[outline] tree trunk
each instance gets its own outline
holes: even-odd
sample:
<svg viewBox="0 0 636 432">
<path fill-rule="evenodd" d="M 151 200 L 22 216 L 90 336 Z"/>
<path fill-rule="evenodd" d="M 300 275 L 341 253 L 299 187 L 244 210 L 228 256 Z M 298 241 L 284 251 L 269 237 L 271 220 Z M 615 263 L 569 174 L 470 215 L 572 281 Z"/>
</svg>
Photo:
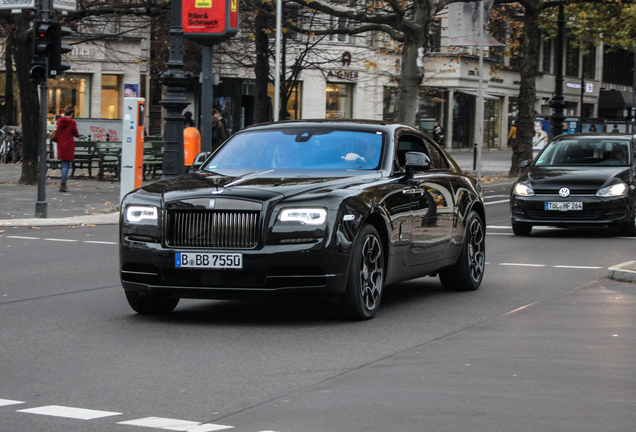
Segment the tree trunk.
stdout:
<svg viewBox="0 0 636 432">
<path fill-rule="evenodd" d="M 534 134 L 535 102 L 536 96 L 536 74 L 538 67 L 538 55 L 540 39 L 540 34 L 538 22 L 538 13 L 537 9 L 526 8 L 523 36 L 521 42 L 521 56 L 520 89 L 518 106 L 519 112 L 517 122 L 517 135 L 516 144 L 512 146 L 513 153 L 509 175 L 514 178 L 520 175 L 519 163 L 532 158 L 532 141 Z"/>
<path fill-rule="evenodd" d="M 256 54 L 255 75 L 255 106 L 254 119 L 255 123 L 262 123 L 272 121 L 272 102 L 268 97 L 269 71 L 269 45 L 268 36 L 266 32 L 267 24 L 267 18 L 264 13 L 258 12 L 255 18 L 255 50 Z"/>
<path fill-rule="evenodd" d="M 405 40 L 402 54 L 400 79 L 397 92 L 397 104 L 396 122 L 406 124 L 413 126 L 416 125 L 416 115 L 418 111 L 418 105 L 420 88 L 423 78 L 423 71 L 421 67 L 417 66 L 418 50 L 426 46 L 429 38 L 429 27 L 432 16 L 432 9 L 430 4 L 425 0 L 418 0 L 413 3 L 415 10 L 414 12 L 413 23 L 405 23 L 405 28 L 401 29 L 405 35 Z"/>
<path fill-rule="evenodd" d="M 6 125 L 11 125 L 14 123 L 13 116 L 14 94 L 13 96 L 13 59 L 12 52 L 15 45 L 14 35 L 7 36 L 5 48 L 5 94 L 5 109 L 3 123 Z"/>
<path fill-rule="evenodd" d="M 40 105 L 38 95 L 38 86 L 29 81 L 29 71 L 32 58 L 32 50 L 23 47 L 30 47 L 32 35 L 27 23 L 19 16 L 15 16 L 13 20 L 17 23 L 16 38 L 13 53 L 20 93 L 21 111 L 22 119 L 23 153 L 22 170 L 19 183 L 31 185 L 38 184 L 38 148 L 40 132 Z"/>
</svg>

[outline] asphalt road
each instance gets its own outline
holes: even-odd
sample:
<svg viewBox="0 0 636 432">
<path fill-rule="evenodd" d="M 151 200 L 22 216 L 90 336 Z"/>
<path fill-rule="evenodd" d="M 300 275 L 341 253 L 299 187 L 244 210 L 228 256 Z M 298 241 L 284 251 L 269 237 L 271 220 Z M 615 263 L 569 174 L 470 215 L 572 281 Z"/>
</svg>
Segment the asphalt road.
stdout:
<svg viewBox="0 0 636 432">
<path fill-rule="evenodd" d="M 611 230 L 536 229 L 531 237 L 512 236 L 508 217 L 507 190 L 503 187 L 487 194 L 487 268 L 481 290 L 469 293 L 444 292 L 437 278 L 424 278 L 387 288 L 379 315 L 369 322 L 341 322 L 325 306 L 307 301 L 232 302 L 183 300 L 168 317 L 140 317 L 129 309 L 118 281 L 117 226 L 0 228 L 0 260 L 2 267 L 0 290 L 0 428 L 3 432 L 181 430 L 200 432 L 231 428 L 240 432 L 278 431 L 282 432 L 361 431 L 420 431 L 569 430 L 562 425 L 577 425 L 570 430 L 620 430 L 636 420 L 633 391 L 626 390 L 622 400 L 606 397 L 600 402 L 608 411 L 606 418 L 586 419 L 575 396 L 551 418 L 542 419 L 543 429 L 526 419 L 518 422 L 519 411 L 527 415 L 549 403 L 538 396 L 500 401 L 507 411 L 494 418 L 468 403 L 453 408 L 418 399 L 407 384 L 391 390 L 392 383 L 417 383 L 427 376 L 432 390 L 448 385 L 459 371 L 451 370 L 450 353 L 487 329 L 494 333 L 512 319 L 510 312 L 544 302 L 559 302 L 581 289 L 595 289 L 599 282 L 633 287 L 604 280 L 608 267 L 631 258 L 636 239 L 619 237 L 619 232 Z M 445 397 L 454 400 L 494 398 L 476 382 L 471 394 L 456 394 L 448 387 Z M 546 385 L 564 389 L 573 386 L 573 377 L 544 372 Z M 474 360 L 462 357 L 461 368 L 468 368 Z M 493 366 L 481 375 L 496 375 L 499 369 Z M 426 353 L 427 365 L 417 365 L 421 354 Z M 436 376 L 448 377 L 446 383 L 436 382 Z M 567 423 L 580 415 L 584 421 Z M 625 382 L 634 388 L 632 375 Z M 530 322 L 528 328 L 541 324 Z"/>
</svg>

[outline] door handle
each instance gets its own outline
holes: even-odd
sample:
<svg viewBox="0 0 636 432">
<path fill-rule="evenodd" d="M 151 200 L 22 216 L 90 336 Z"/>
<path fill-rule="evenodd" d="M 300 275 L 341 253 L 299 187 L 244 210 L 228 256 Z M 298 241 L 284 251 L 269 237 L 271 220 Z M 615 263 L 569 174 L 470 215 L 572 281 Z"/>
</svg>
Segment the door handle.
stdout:
<svg viewBox="0 0 636 432">
<path fill-rule="evenodd" d="M 414 189 L 406 189 L 402 191 L 404 193 L 402 194 L 415 195 L 421 195 L 425 192 L 421 189 L 417 188 L 412 188 Z"/>
</svg>

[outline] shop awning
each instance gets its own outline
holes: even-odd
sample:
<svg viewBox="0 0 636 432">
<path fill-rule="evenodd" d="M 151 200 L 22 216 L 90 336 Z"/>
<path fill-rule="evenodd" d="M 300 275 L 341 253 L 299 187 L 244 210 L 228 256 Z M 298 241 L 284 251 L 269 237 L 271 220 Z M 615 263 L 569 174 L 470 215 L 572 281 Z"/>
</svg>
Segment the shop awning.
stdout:
<svg viewBox="0 0 636 432">
<path fill-rule="evenodd" d="M 479 96 L 478 91 L 474 90 L 458 90 L 458 92 L 477 97 Z M 484 99 L 498 100 L 499 98 L 498 96 L 494 96 L 486 93 L 483 94 Z"/>
<path fill-rule="evenodd" d="M 620 110 L 624 109 L 628 107 L 634 106 L 633 99 L 633 93 L 628 91 L 610 90 L 601 90 L 599 94 L 599 109 L 607 109 Z"/>
</svg>

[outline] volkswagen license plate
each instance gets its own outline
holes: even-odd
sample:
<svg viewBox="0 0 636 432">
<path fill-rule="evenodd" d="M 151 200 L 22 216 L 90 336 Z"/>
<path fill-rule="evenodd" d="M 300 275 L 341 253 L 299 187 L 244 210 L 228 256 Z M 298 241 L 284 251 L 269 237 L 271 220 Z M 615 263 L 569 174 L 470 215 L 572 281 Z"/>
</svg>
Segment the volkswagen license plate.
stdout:
<svg viewBox="0 0 636 432">
<path fill-rule="evenodd" d="M 567 211 L 578 210 L 583 210 L 583 202 L 545 202 L 545 210 Z"/>
<path fill-rule="evenodd" d="M 177 253 L 175 255 L 175 267 L 180 268 L 225 268 L 238 269 L 242 268 L 242 254 L 238 253 Z"/>
</svg>

